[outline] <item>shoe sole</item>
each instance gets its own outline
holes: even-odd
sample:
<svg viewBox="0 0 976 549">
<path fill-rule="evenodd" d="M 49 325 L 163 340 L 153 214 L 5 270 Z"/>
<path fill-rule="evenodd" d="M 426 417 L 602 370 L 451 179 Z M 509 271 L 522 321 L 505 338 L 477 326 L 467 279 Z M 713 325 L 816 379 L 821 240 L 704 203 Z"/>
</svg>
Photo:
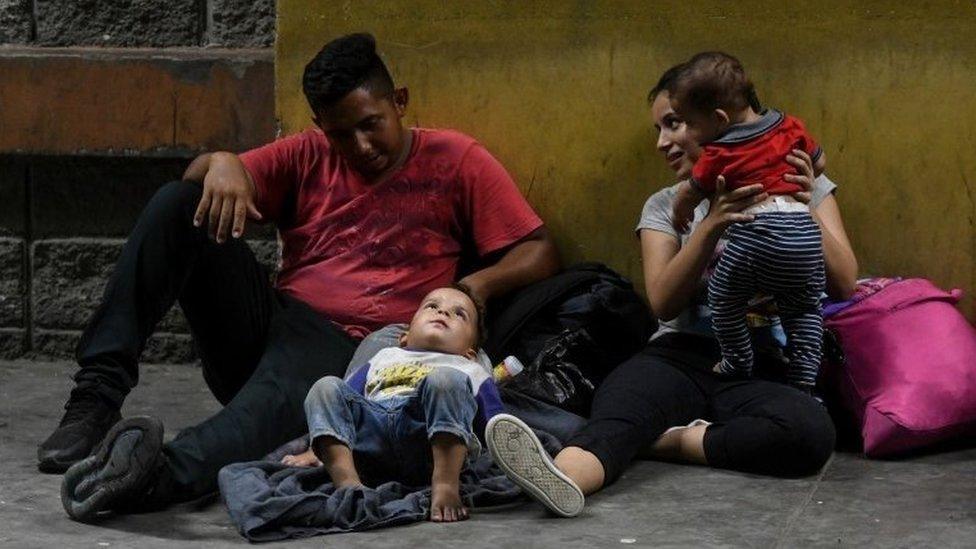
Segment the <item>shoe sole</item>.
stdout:
<svg viewBox="0 0 976 549">
<path fill-rule="evenodd" d="M 120 421 L 111 428 L 95 453 L 70 467 L 64 475 L 61 488 L 61 501 L 66 512 L 72 519 L 83 522 L 91 521 L 104 511 L 121 495 L 125 495 L 145 481 L 162 449 L 163 427 L 159 420 L 146 416 L 137 416 Z M 124 455 L 116 456 L 116 462 L 111 459 L 115 447 L 120 438 L 127 434 L 141 437 L 132 444 L 131 451 Z M 81 499 L 76 494 L 76 490 L 86 479 L 101 476 L 99 484 L 91 493 Z"/>
<path fill-rule="evenodd" d="M 495 462 L 510 479 L 535 499 L 544 505 L 552 512 L 563 517 L 572 517 L 578 515 L 584 507 L 584 495 L 574 482 L 557 469 L 539 440 L 528 426 L 516 417 L 506 414 L 498 414 L 491 419 L 486 428 L 486 444 Z"/>
</svg>

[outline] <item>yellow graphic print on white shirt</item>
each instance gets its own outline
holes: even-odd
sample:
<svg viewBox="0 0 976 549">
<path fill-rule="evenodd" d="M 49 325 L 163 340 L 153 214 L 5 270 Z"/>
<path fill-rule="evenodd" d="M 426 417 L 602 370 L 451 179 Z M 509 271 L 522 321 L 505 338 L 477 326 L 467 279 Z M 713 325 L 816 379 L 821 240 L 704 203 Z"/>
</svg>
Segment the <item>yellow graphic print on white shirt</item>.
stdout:
<svg viewBox="0 0 976 549">
<path fill-rule="evenodd" d="M 411 393 L 429 373 L 433 370 L 432 366 L 425 365 L 418 361 L 391 364 L 376 372 L 375 376 L 367 382 L 365 393 L 369 395 L 377 394 L 385 397 Z"/>
</svg>

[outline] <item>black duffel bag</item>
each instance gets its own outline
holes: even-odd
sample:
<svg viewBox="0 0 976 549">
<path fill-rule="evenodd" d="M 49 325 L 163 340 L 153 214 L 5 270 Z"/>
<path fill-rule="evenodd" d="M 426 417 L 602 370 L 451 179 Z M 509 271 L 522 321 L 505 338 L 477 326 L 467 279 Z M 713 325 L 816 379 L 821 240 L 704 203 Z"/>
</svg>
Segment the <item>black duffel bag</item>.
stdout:
<svg viewBox="0 0 976 549">
<path fill-rule="evenodd" d="M 492 307 L 498 313 L 489 315 L 485 350 L 494 360 L 513 355 L 523 363 L 525 370 L 506 385 L 505 390 L 514 390 L 583 416 L 588 416 L 593 392 L 612 369 L 642 348 L 657 326 L 647 307 L 628 280 L 604 265 L 597 263 L 581 263 L 568 268 L 557 275 L 524 288 Z"/>
</svg>

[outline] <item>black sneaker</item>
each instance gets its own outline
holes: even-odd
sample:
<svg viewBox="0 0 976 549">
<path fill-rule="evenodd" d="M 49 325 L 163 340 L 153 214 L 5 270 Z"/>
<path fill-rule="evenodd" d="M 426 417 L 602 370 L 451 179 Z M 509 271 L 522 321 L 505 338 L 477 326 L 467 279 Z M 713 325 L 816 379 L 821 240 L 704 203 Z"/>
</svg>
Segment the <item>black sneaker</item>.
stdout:
<svg viewBox="0 0 976 549">
<path fill-rule="evenodd" d="M 74 390 L 65 406 L 65 413 L 60 422 L 58 428 L 37 448 L 38 470 L 47 473 L 63 473 L 72 465 L 90 455 L 92 451 L 103 438 L 107 432 L 121 417 L 118 409 L 93 392 Z"/>
<path fill-rule="evenodd" d="M 165 458 L 162 453 L 163 427 L 159 420 L 146 416 L 136 416 L 118 422 L 109 432 L 94 454 L 72 466 L 64 475 L 61 488 L 61 498 L 64 509 L 72 519 L 84 522 L 92 521 L 102 512 L 119 510 L 126 511 L 123 507 L 152 491 Z"/>
</svg>

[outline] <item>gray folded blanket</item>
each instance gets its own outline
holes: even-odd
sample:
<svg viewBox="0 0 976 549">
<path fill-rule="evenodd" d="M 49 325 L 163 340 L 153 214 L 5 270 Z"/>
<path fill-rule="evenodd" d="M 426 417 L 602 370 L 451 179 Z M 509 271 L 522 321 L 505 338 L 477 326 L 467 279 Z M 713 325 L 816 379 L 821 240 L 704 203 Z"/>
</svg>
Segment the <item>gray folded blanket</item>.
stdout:
<svg viewBox="0 0 976 549">
<path fill-rule="evenodd" d="M 309 442 L 303 437 L 283 446 L 261 461 L 230 464 L 221 470 L 218 477 L 220 492 L 232 519 L 242 536 L 253 542 L 261 542 L 306 537 L 323 534 L 366 530 L 422 521 L 427 518 L 430 508 L 430 486 L 408 486 L 396 481 L 383 482 L 374 488 L 345 488 L 336 490 L 324 468 L 297 468 L 280 464 L 281 456 L 305 451 Z M 494 506 L 513 502 L 523 498 L 521 490 L 506 478 L 486 452 L 469 461 L 461 476 L 461 495 L 465 505 L 473 508 Z M 547 450 L 552 456 L 562 447 L 558 440 L 547 433 L 536 431 Z M 368 474 L 362 476 L 369 485 Z"/>
</svg>

